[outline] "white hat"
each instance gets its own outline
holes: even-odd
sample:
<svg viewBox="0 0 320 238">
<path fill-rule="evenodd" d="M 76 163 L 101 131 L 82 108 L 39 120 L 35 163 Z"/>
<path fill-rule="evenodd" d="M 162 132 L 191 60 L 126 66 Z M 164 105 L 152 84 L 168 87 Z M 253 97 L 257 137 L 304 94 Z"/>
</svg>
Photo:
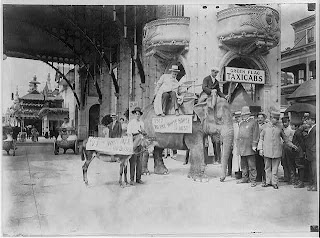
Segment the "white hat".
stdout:
<svg viewBox="0 0 320 238">
<path fill-rule="evenodd" d="M 180 71 L 177 65 L 172 65 L 170 70 L 169 68 L 169 71 L 173 71 L 180 72 Z"/>
<path fill-rule="evenodd" d="M 250 109 L 248 106 L 243 106 L 241 112 L 241 116 L 248 115 L 250 115 L 251 114 Z"/>
<path fill-rule="evenodd" d="M 218 67 L 213 67 L 212 66 L 211 71 L 219 72 L 220 71 Z"/>
</svg>

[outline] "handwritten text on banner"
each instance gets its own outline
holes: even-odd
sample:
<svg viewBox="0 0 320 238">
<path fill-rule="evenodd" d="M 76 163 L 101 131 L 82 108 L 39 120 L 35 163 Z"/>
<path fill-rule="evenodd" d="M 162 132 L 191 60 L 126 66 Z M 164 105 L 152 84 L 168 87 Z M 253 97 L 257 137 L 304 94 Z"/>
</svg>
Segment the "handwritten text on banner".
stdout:
<svg viewBox="0 0 320 238">
<path fill-rule="evenodd" d="M 133 154 L 133 141 L 132 137 L 113 138 L 93 137 L 89 137 L 86 146 L 86 150 L 92 150 L 99 151 L 99 152 L 111 155 L 117 155 L 115 154 L 124 155 L 129 155 Z"/>
<path fill-rule="evenodd" d="M 178 116 L 172 115 L 168 115 L 164 117 L 160 117 L 152 118 L 152 122 L 155 132 L 166 133 L 192 133 L 192 115 L 182 115 Z"/>
</svg>

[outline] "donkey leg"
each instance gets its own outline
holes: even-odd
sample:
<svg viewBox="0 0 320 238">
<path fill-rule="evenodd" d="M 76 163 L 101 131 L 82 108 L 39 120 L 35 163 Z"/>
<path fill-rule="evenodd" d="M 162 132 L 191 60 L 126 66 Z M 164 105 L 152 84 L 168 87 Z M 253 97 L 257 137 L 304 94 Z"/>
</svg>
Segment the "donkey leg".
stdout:
<svg viewBox="0 0 320 238">
<path fill-rule="evenodd" d="M 89 166 L 92 161 L 96 156 L 95 154 L 92 154 L 89 160 L 87 156 L 86 155 L 86 160 L 83 166 L 82 165 L 83 173 L 83 179 L 86 185 L 88 185 L 87 171 Z"/>
<path fill-rule="evenodd" d="M 163 149 L 164 148 L 156 147 L 154 149 L 154 173 L 157 174 L 163 174 L 161 175 L 169 174 L 169 172 L 163 161 L 162 155 Z"/>
</svg>

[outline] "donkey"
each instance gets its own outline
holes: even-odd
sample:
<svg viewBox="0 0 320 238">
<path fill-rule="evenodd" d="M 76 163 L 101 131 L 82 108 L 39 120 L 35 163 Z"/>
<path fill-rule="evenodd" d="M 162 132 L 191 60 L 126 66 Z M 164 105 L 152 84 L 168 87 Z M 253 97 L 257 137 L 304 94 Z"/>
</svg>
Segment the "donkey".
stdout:
<svg viewBox="0 0 320 238">
<path fill-rule="evenodd" d="M 82 161 L 86 161 L 82 167 L 83 173 L 83 179 L 86 185 L 88 185 L 87 171 L 90 164 L 94 158 L 97 158 L 104 161 L 104 157 L 109 156 L 96 151 L 86 150 L 86 145 L 88 140 L 87 139 L 83 141 L 81 151 L 81 157 Z M 137 136 L 135 136 L 133 143 L 133 150 L 135 154 L 140 154 L 146 151 L 151 144 L 152 139 L 144 132 L 140 132 Z M 127 168 L 128 162 L 132 155 L 122 155 L 118 154 L 114 157 L 118 157 L 120 162 L 120 170 L 119 185 L 122 187 L 128 185 L 127 174 Z M 124 175 L 124 182 L 123 184 L 122 177 L 123 173 Z"/>
</svg>

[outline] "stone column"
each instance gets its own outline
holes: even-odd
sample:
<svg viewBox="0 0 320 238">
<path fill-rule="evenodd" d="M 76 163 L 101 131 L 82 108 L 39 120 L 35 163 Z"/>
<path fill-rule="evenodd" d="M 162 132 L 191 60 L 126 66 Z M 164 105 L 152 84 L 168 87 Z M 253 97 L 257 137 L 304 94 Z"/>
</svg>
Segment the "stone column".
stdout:
<svg viewBox="0 0 320 238">
<path fill-rule="evenodd" d="M 78 73 L 75 73 L 75 90 L 76 94 L 80 97 L 80 106 L 78 114 L 78 138 L 79 140 L 83 140 L 87 138 L 88 136 L 88 124 L 86 123 L 86 119 L 87 117 L 85 107 L 82 106 L 82 95 L 81 97 L 83 87 L 80 85 L 84 84 L 86 79 L 79 76 L 81 75 L 78 74 L 79 68 L 79 67 L 77 64 L 75 67 L 75 71 Z"/>
<path fill-rule="evenodd" d="M 117 105 L 117 112 L 119 115 L 123 115 L 127 108 L 129 108 L 130 91 L 130 78 L 132 77 L 130 74 L 130 65 L 131 51 L 126 40 L 125 39 L 121 39 L 120 48 L 120 61 L 118 71 L 119 94 L 119 99 Z"/>
<path fill-rule="evenodd" d="M 105 62 L 103 62 L 102 65 L 103 65 L 102 69 L 102 73 L 100 76 L 100 81 L 99 85 L 101 89 L 102 95 L 102 102 L 100 106 L 100 120 L 105 116 L 108 114 L 110 114 L 112 108 L 112 104 L 113 100 L 112 99 L 114 96 L 112 88 L 114 88 L 111 75 L 109 73 L 109 66 L 106 66 Z"/>
</svg>

